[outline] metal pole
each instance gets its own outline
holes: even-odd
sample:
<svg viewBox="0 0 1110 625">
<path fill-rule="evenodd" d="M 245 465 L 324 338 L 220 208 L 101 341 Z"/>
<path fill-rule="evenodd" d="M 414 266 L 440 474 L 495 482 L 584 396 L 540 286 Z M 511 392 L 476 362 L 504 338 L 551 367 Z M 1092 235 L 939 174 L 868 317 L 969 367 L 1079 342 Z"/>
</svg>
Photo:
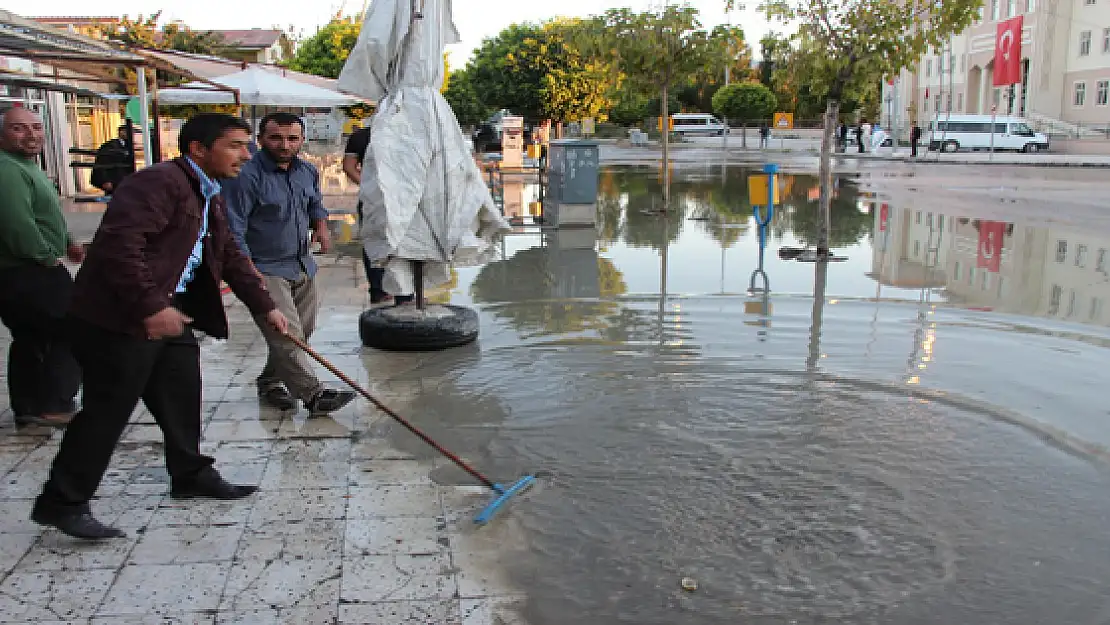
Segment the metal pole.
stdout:
<svg viewBox="0 0 1110 625">
<path fill-rule="evenodd" d="M 144 164 L 147 168 L 153 164 L 149 117 L 149 100 L 147 90 L 145 66 L 139 66 L 137 70 L 138 92 L 138 96 L 140 103 L 139 117 L 140 121 L 144 155 Z"/>
<path fill-rule="evenodd" d="M 723 120 L 724 130 L 722 134 L 723 142 L 723 148 L 727 150 L 728 144 L 728 137 L 730 130 L 729 122 L 727 116 L 723 116 Z M 725 70 L 725 74 L 724 87 L 728 87 L 730 83 L 731 47 L 730 43 L 729 56 L 729 64 L 726 65 Z"/>
<path fill-rule="evenodd" d="M 416 306 L 420 310 L 424 310 L 426 305 L 424 293 L 424 282 L 423 261 L 413 261 L 414 279 L 414 298 Z"/>
<path fill-rule="evenodd" d="M 990 147 L 989 160 L 993 160 L 995 137 L 995 126 L 996 114 L 997 106 L 992 104 L 991 124 L 990 133 Z"/>
</svg>

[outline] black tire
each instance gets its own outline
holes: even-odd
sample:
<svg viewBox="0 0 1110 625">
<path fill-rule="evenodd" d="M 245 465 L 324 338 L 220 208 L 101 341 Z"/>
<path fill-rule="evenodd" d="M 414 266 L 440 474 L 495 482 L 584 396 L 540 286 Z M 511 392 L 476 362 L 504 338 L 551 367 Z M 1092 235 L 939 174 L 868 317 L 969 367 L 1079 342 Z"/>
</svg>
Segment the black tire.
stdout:
<svg viewBox="0 0 1110 625">
<path fill-rule="evenodd" d="M 359 335 L 364 346 L 387 351 L 415 352 L 444 350 L 468 344 L 476 340 L 479 333 L 479 317 L 477 312 L 465 307 L 450 305 L 428 305 L 429 310 L 446 309 L 450 314 L 443 316 L 430 316 L 408 315 L 414 309 L 411 305 L 365 310 L 359 318 Z"/>
<path fill-rule="evenodd" d="M 960 144 L 954 140 L 948 140 L 942 145 L 941 150 L 943 152 L 958 152 L 960 148 Z"/>
<path fill-rule="evenodd" d="M 1035 153 L 1039 151 L 1039 147 L 1037 144 L 1029 143 L 1024 146 L 1022 151 L 1026 153 Z"/>
</svg>

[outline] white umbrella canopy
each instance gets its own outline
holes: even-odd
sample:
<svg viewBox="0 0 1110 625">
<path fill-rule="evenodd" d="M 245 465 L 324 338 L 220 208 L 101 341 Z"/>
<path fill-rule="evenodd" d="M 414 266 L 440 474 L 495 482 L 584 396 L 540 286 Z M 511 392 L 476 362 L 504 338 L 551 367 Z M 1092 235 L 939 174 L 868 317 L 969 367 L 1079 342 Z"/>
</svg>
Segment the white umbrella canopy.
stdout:
<svg viewBox="0 0 1110 625">
<path fill-rule="evenodd" d="M 386 267 L 385 290 L 396 295 L 415 292 L 412 261 L 421 261 L 425 288 L 437 286 L 450 280 L 450 267 L 484 265 L 496 252 L 495 242 L 509 227 L 494 203 L 452 109 L 439 92 L 444 80 L 444 46 L 461 41 L 452 19 L 452 0 L 374 0 L 368 9 L 360 35 L 338 79 L 339 89 L 379 103 L 371 122 L 369 147 L 364 155 L 360 193 L 365 218 L 361 234 L 367 255 L 376 265 Z"/>
<path fill-rule="evenodd" d="M 252 67 L 242 71 L 213 79 L 212 82 L 239 90 L 241 105 L 296 107 L 330 107 L 356 104 L 356 99 L 337 92 L 296 81 L 258 67 Z M 195 88 L 168 88 L 159 90 L 158 99 L 161 104 L 234 104 L 233 93 L 214 90 L 206 83 L 192 82 L 185 86 Z"/>
</svg>

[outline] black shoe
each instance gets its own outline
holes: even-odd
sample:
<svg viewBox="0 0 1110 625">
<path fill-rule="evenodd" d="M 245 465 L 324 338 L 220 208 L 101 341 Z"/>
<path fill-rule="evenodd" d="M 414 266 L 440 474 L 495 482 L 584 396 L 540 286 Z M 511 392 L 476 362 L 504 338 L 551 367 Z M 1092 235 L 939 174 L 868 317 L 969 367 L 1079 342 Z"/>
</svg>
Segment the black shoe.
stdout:
<svg viewBox="0 0 1110 625">
<path fill-rule="evenodd" d="M 354 392 L 346 390 L 324 389 L 315 394 L 311 399 L 305 402 L 305 407 L 313 414 L 324 414 L 334 412 L 340 410 L 352 401 L 357 396 Z"/>
<path fill-rule="evenodd" d="M 180 480 L 173 480 L 171 488 L 171 498 L 178 499 L 207 498 L 221 500 L 236 500 L 249 496 L 259 489 L 254 485 L 237 485 L 229 483 L 218 474 L 213 471 L 203 476 L 188 481 Z"/>
<path fill-rule="evenodd" d="M 259 388 L 259 396 L 261 400 L 267 404 L 280 410 L 290 410 L 296 407 L 296 402 L 287 389 L 281 386 L 273 386 L 263 389 Z"/>
<path fill-rule="evenodd" d="M 102 524 L 87 511 L 64 514 L 49 514 L 45 512 L 36 505 L 32 512 L 31 519 L 38 524 L 53 527 L 65 534 L 72 537 L 87 540 L 96 540 L 127 537 L 124 532 L 116 528 Z"/>
</svg>

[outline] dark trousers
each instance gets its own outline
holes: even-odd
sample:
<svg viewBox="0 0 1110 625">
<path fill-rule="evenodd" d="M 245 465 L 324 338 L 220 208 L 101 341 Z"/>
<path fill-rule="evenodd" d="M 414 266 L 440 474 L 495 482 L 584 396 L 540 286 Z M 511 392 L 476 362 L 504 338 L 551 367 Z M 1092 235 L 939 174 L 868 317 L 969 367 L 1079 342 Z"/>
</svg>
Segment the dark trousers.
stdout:
<svg viewBox="0 0 1110 625">
<path fill-rule="evenodd" d="M 383 283 L 385 271 L 384 268 L 376 268 L 372 267 L 372 262 L 365 250 L 362 246 L 362 258 L 364 269 L 369 285 L 369 290 L 373 303 L 381 300 L 389 295 L 383 288 Z M 397 303 L 404 303 L 412 300 L 414 296 L 396 296 L 393 300 Z M 357 211 L 360 229 L 363 221 L 362 203 L 360 201 L 357 206 Z"/>
<path fill-rule="evenodd" d="M 74 408 L 74 399 L 80 386 L 80 370 L 68 346 L 65 316 L 69 307 L 73 283 L 69 271 L 63 266 L 48 267 L 34 264 L 0 270 L 0 319 L 12 335 L 7 370 L 11 407 L 16 416 L 40 416 L 44 414 L 71 412 Z"/>
<path fill-rule="evenodd" d="M 108 467 L 112 454 L 140 398 L 148 409 L 163 433 L 167 469 L 173 479 L 187 481 L 212 470 L 213 459 L 200 453 L 201 415 L 201 379 L 198 341 L 190 328 L 180 337 L 158 340 L 150 340 L 111 332 L 75 319 L 72 330 L 73 351 L 83 370 L 83 406 L 66 429 L 38 505 L 57 512 L 86 509 Z"/>
<path fill-rule="evenodd" d="M 919 137 L 912 137 L 911 140 L 911 156 L 915 158 L 918 156 L 918 143 L 920 139 Z"/>
</svg>

